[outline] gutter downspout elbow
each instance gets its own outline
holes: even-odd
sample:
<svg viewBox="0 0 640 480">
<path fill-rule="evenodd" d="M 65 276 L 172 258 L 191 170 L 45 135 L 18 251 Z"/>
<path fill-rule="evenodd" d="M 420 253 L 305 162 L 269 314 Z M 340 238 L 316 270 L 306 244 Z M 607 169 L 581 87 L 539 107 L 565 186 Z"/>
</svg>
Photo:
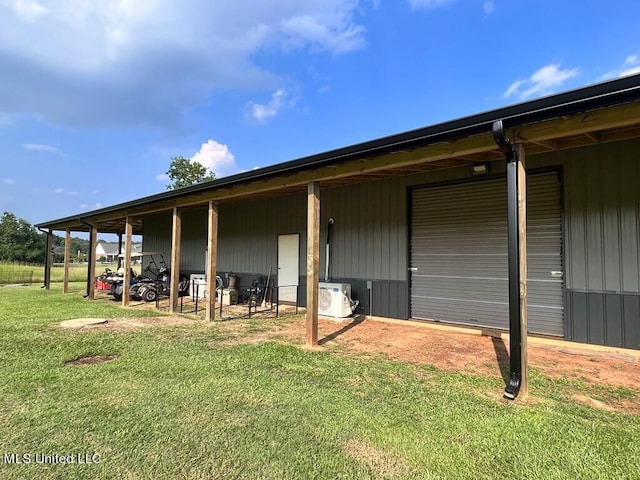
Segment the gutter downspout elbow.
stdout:
<svg viewBox="0 0 640 480">
<path fill-rule="evenodd" d="M 515 147 L 511 141 L 506 135 L 504 127 L 502 120 L 498 120 L 493 123 L 492 128 L 493 137 L 495 142 L 505 157 L 508 162 L 515 161 L 517 158 Z"/>
</svg>

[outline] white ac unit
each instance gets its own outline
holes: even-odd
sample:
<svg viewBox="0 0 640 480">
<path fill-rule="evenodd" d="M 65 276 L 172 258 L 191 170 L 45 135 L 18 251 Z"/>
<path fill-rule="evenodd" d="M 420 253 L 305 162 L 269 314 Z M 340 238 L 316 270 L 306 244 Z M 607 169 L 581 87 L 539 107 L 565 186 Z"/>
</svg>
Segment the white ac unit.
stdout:
<svg viewBox="0 0 640 480">
<path fill-rule="evenodd" d="M 318 312 L 319 315 L 341 318 L 350 316 L 353 312 L 353 303 L 351 300 L 351 284 L 327 283 L 320 282 L 319 285 Z"/>
</svg>

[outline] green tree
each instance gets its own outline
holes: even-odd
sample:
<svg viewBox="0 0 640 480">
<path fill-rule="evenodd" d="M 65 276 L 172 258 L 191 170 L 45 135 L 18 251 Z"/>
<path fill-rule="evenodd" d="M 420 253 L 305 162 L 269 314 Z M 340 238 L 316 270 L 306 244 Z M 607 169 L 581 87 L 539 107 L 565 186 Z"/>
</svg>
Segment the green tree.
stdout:
<svg viewBox="0 0 640 480">
<path fill-rule="evenodd" d="M 168 171 L 166 173 L 172 182 L 167 188 L 169 190 L 182 188 L 188 186 L 206 181 L 214 180 L 216 175 L 212 172 L 207 172 L 207 168 L 197 162 L 192 162 L 186 158 L 179 156 L 172 158 Z"/>
<path fill-rule="evenodd" d="M 45 258 L 45 249 L 46 239 L 43 234 L 39 234 L 36 230 L 30 223 L 23 219 L 19 219 L 13 214 L 5 211 L 0 219 L 0 260 L 33 263 L 43 263 Z"/>
</svg>

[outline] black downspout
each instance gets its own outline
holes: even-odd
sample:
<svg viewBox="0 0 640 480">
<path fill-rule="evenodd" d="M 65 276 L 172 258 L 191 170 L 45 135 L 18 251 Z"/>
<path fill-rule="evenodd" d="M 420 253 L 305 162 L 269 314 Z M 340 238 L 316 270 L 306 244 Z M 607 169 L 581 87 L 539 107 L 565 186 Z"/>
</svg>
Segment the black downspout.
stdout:
<svg viewBox="0 0 640 480">
<path fill-rule="evenodd" d="M 50 251 L 51 247 L 50 242 L 52 232 L 51 230 L 47 231 L 42 229 L 38 227 L 38 229 L 41 233 L 45 234 L 45 258 L 44 273 L 43 277 L 44 279 L 43 283 L 42 288 L 50 289 L 50 281 L 51 267 L 50 262 L 51 258 Z"/>
<path fill-rule="evenodd" d="M 117 264 L 117 269 L 119 270 L 122 266 L 123 257 L 119 256 L 124 252 L 122 252 L 123 244 L 123 237 L 122 233 L 118 233 L 118 243 Z"/>
<path fill-rule="evenodd" d="M 515 399 L 519 392 L 522 378 L 522 367 L 521 344 L 522 337 L 521 326 L 520 277 L 520 267 L 519 234 L 518 229 L 519 221 L 518 198 L 518 157 L 517 150 L 511 141 L 506 137 L 502 120 L 493 122 L 493 136 L 496 143 L 505 156 L 507 163 L 508 230 L 508 270 L 510 342 L 510 373 L 509 382 L 505 388 L 504 397 L 510 399 Z"/>
<path fill-rule="evenodd" d="M 328 282 L 330 278 L 330 254 L 333 232 L 333 225 L 335 221 L 333 217 L 328 218 L 327 235 L 325 257 L 326 255 L 325 262 L 325 282 Z"/>
<path fill-rule="evenodd" d="M 88 255 L 95 255 L 95 245 L 92 245 L 93 231 L 94 226 L 86 222 L 81 218 L 77 219 L 83 224 L 90 228 L 89 233 L 89 249 L 87 259 L 88 266 L 87 267 L 87 278 L 86 293 L 85 298 L 90 296 L 90 292 L 91 286 L 91 282 L 93 282 L 94 272 L 91 271 L 92 263 Z"/>
</svg>

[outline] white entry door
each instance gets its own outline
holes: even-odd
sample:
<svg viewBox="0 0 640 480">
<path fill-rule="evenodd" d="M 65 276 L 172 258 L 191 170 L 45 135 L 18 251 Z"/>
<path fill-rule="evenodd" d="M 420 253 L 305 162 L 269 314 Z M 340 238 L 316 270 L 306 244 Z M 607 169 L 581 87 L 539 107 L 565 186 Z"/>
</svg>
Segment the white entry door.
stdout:
<svg viewBox="0 0 640 480">
<path fill-rule="evenodd" d="M 299 283 L 299 234 L 290 234 L 288 235 L 278 235 L 278 271 L 279 301 L 284 302 L 297 303 L 297 287 Z"/>
</svg>

